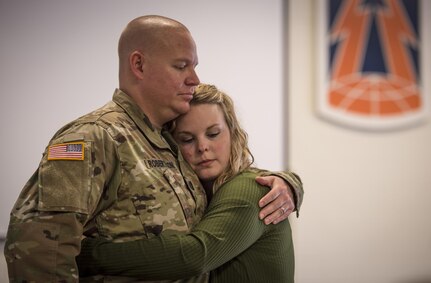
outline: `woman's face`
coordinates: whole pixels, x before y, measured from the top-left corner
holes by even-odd
[[[218,177],[228,165],[231,147],[231,139],[230,132],[221,109],[217,104],[199,104],[192,105],[188,113],[178,117],[174,137],[177,142],[184,157],[189,163],[198,176],[203,181],[212,181]]]

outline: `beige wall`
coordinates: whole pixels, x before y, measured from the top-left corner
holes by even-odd
[[[317,67],[315,53],[318,46],[315,40],[315,1],[305,0],[291,0],[288,9],[289,36],[288,57],[288,101],[289,155],[287,159],[291,168],[301,175],[305,185],[306,195],[300,218],[293,220],[294,226],[297,267],[296,283],[354,283],[431,282],[431,122],[428,116],[427,122],[412,128],[388,132],[368,132],[342,128],[318,118],[313,107],[316,82],[315,71]],[[430,80],[430,61],[425,60],[428,67],[427,79]],[[424,33],[431,34],[429,23]],[[427,8],[427,18],[431,16]],[[431,47],[428,36],[427,43]]]
[[[287,163],[303,177],[306,193],[303,208],[299,219],[293,218],[297,264],[296,283],[372,283],[413,282],[414,278],[431,278],[431,149],[431,121],[415,128],[387,133],[368,133],[340,128],[317,118],[313,111],[314,77],[314,48],[312,18],[313,7],[311,0],[292,0],[287,14],[289,23],[288,108],[282,110],[282,17],[282,0],[229,0],[211,1],[189,0],[129,0],[125,3],[116,0],[72,1],[40,0],[2,1],[0,5],[0,33],[2,37],[0,52],[0,81],[2,86],[0,122],[2,133],[1,146],[0,235],[5,232],[9,212],[22,186],[36,167],[45,144],[58,127],[73,118],[101,105],[110,98],[116,83],[115,43],[126,21],[141,14],[158,13],[177,18],[188,25],[196,39],[200,61],[198,71],[204,81],[219,84],[235,97],[239,111],[252,140],[253,150],[261,166],[277,170],[282,168],[284,145],[288,145]],[[4,257],[0,256],[0,282],[5,281]],[[288,127],[288,140],[282,140],[282,126]],[[282,121],[283,111],[288,119],[286,126]],[[57,105],[48,109],[46,105]]]

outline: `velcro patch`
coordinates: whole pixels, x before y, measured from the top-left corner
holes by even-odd
[[[49,146],[48,153],[48,160],[84,160],[84,143],[82,142],[72,142],[70,143],[66,143],[53,145]]]

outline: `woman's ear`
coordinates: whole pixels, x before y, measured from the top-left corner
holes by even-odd
[[[129,61],[130,67],[132,72],[136,77],[141,78],[143,74],[143,68],[144,58],[143,54],[138,51],[133,51],[129,57]]]

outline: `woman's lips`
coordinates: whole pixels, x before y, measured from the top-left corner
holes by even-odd
[[[215,161],[213,160],[204,160],[200,162],[199,161],[198,166],[204,167],[208,167]]]

